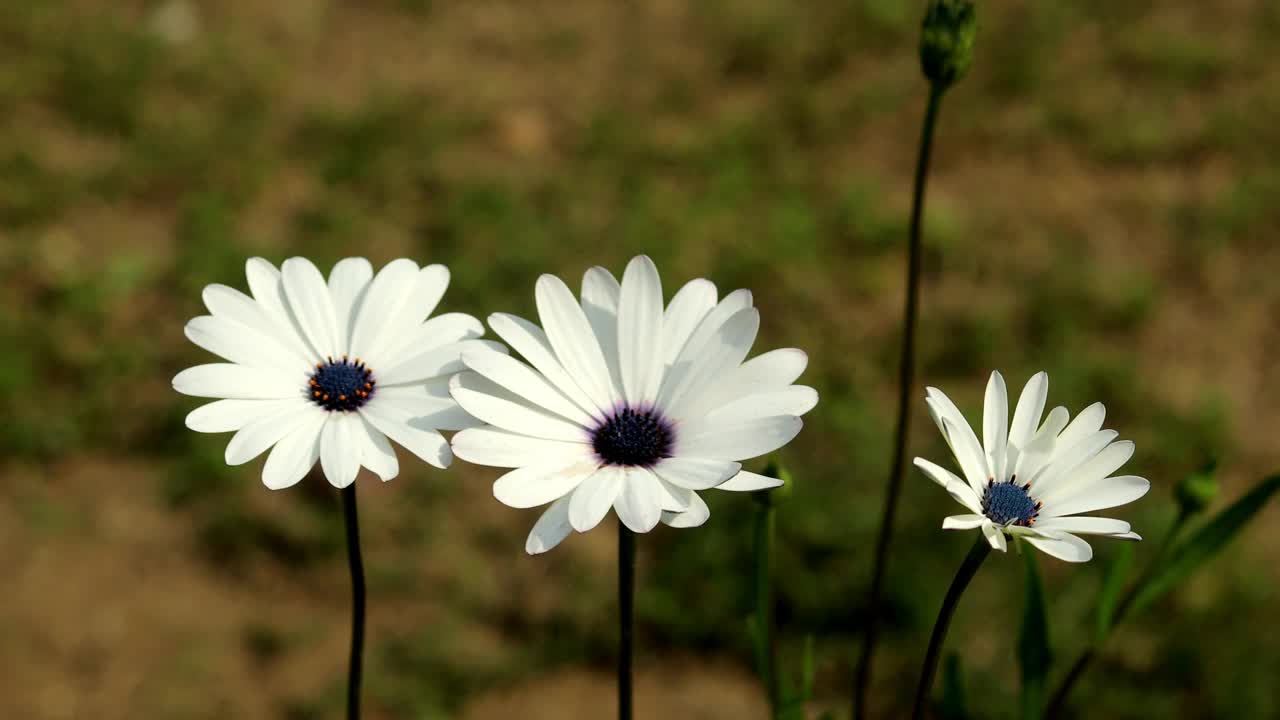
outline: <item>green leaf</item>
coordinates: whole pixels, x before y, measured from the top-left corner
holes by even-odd
[[[1163,566],[1139,591],[1133,603],[1133,611],[1140,611],[1187,578],[1192,573],[1224,548],[1265,505],[1270,498],[1280,487],[1280,474],[1265,478],[1250,491],[1203,526],[1190,538],[1177,547]]]
[[[1052,662],[1046,606],[1035,552],[1022,552],[1026,573],[1024,610],[1018,646],[1018,652],[1022,681],[1022,717],[1026,720],[1037,720],[1041,717],[1045,681]]]
[[[1121,592],[1132,567],[1135,555],[1135,543],[1122,543],[1117,554],[1110,564],[1103,582],[1097,608],[1095,634],[1095,643],[1102,643],[1110,631]]]
[[[965,691],[962,662],[959,654],[951,651],[944,659],[942,671],[943,690],[941,708],[941,716],[943,720],[968,720],[969,716],[966,707]]]

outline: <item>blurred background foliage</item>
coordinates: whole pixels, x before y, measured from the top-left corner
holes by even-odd
[[[654,256],[671,290],[694,276],[753,289],[764,316],[759,347],[801,346],[823,400],[783,457],[796,477],[794,497],[779,510],[779,616],[787,654],[816,634],[815,712],[844,709],[888,457],[910,175],[925,89],[916,63],[917,4],[885,0],[648,0],[143,1],[48,0],[0,6],[0,543],[11,560],[0,598],[0,716],[15,718],[335,718],[343,690],[348,596],[335,496],[318,477],[280,495],[261,488],[257,465],[224,467],[225,437],[195,436],[181,422],[196,403],[170,391],[172,374],[205,358],[181,336],[209,282],[244,287],[243,259],[307,254],[323,266],[353,253],[381,263],[403,255],[452,267],[448,310],[533,312],[532,283],[544,271],[575,281],[591,263],[617,271],[636,252]],[[1280,346],[1279,222],[1280,68],[1273,53],[1280,12],[1271,2],[991,2],[983,3],[974,71],[948,97],[939,133],[927,222],[920,379],[944,388],[976,419],[986,373],[998,366],[1016,387],[1039,368],[1051,374],[1050,402],[1076,409],[1102,398],[1110,425],[1138,443],[1131,470],[1153,479],[1153,493],[1121,514],[1153,540],[1171,523],[1173,484],[1212,455],[1220,457],[1226,502],[1280,463],[1275,348]],[[446,474],[412,463],[393,484],[361,480],[371,594],[367,703],[370,718],[593,718],[612,713],[613,533],[576,536],[547,557],[524,557],[522,539],[536,516],[491,501],[493,471],[459,464]],[[1280,717],[1274,685],[1280,642],[1273,632],[1277,512],[1273,508],[1209,571],[1119,629],[1077,696],[1081,717]],[[763,697],[749,670],[750,499],[713,495],[713,520],[697,533],[660,529],[641,542],[639,717],[763,718]],[[937,529],[953,501],[915,473],[907,481],[890,575],[889,616],[872,696],[879,716],[897,717],[909,695],[937,604],[971,537]],[[1023,563],[999,555],[973,584],[949,643],[963,654],[969,704],[1006,718],[1015,707]],[[1099,561],[1080,567],[1041,563],[1058,658],[1071,658],[1090,638],[1091,610],[1116,543],[1096,542]],[[946,457],[920,402],[911,453]]]

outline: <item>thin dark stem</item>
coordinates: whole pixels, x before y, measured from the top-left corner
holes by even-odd
[[[635,534],[619,521],[618,550],[618,583],[620,615],[620,648],[618,660],[618,720],[632,720],[632,684],[635,568],[636,563]]]
[[[866,714],[866,695],[872,672],[872,663],[878,632],[878,624],[889,551],[905,465],[906,444],[910,426],[910,401],[913,394],[915,358],[915,340],[918,310],[922,223],[926,185],[936,122],[944,89],[937,85],[931,85],[922,131],[915,175],[908,253],[904,325],[899,366],[898,401],[894,448],[885,501],[875,553],[872,580],[864,614],[866,624],[864,640],[857,668],[852,714],[856,720],[862,720]]]
[[[1129,611],[1141,590],[1161,566],[1171,550],[1188,517],[1185,512],[1179,511],[1158,549],[1155,557],[1147,567],[1140,579],[1131,586],[1118,604],[1110,624],[1111,629],[1119,624]],[[1056,720],[1061,717],[1067,706],[1066,700],[1075,685],[1097,657],[1100,644],[1096,643],[1091,645],[1078,657],[1053,694],[1045,714],[1045,720]]]
[[[923,718],[941,655],[941,651],[950,623],[962,594],[990,552],[991,548],[985,537],[980,534],[961,565],[945,597],[931,636],[917,690],[912,717],[916,720]]]
[[[347,714],[348,720],[357,720],[360,716],[360,703],[365,614],[365,581],[360,546],[357,501],[354,482],[341,490],[346,533],[347,548],[352,585],[352,628],[349,667]]]
[[[775,640],[776,632],[773,585],[773,545],[776,523],[776,511],[766,489],[765,495],[758,500],[755,515],[754,533],[755,569],[755,602],[757,630],[760,634],[759,641],[763,649],[758,660],[759,666],[758,671],[765,686],[771,709],[771,717],[777,717],[780,707],[780,685],[778,676]]]

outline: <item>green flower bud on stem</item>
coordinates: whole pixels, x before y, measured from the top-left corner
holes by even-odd
[[[778,462],[775,458],[771,458],[762,473],[766,476],[783,480],[784,484],[780,487],[753,492],[753,497],[757,502],[768,506],[787,499],[792,495],[792,474]]]
[[[972,52],[976,31],[976,17],[973,4],[967,0],[931,0],[923,21],[920,46],[920,55],[923,72],[928,79],[940,89],[945,89],[964,76],[972,63]]]
[[[1219,491],[1219,485],[1216,475],[1216,460],[1208,462],[1200,471],[1188,475],[1181,480],[1176,487],[1175,494],[1181,512],[1187,517],[1203,511],[1215,501]]]

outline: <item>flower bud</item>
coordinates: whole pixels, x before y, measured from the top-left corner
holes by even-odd
[[[793,489],[792,474],[778,462],[775,458],[771,458],[762,473],[765,476],[779,479],[783,481],[783,485],[767,490],[757,491],[751,494],[757,502],[767,505],[786,500],[792,495]]]
[[[976,32],[976,17],[973,5],[967,0],[932,0],[923,20],[920,47],[920,55],[923,71],[927,78],[940,89],[944,89],[963,77],[972,63],[972,50]]]
[[[1211,461],[1199,471],[1188,475],[1181,480],[1176,487],[1175,494],[1183,515],[1189,516],[1205,510],[1216,499],[1219,489],[1219,485],[1216,475],[1216,461]]]

